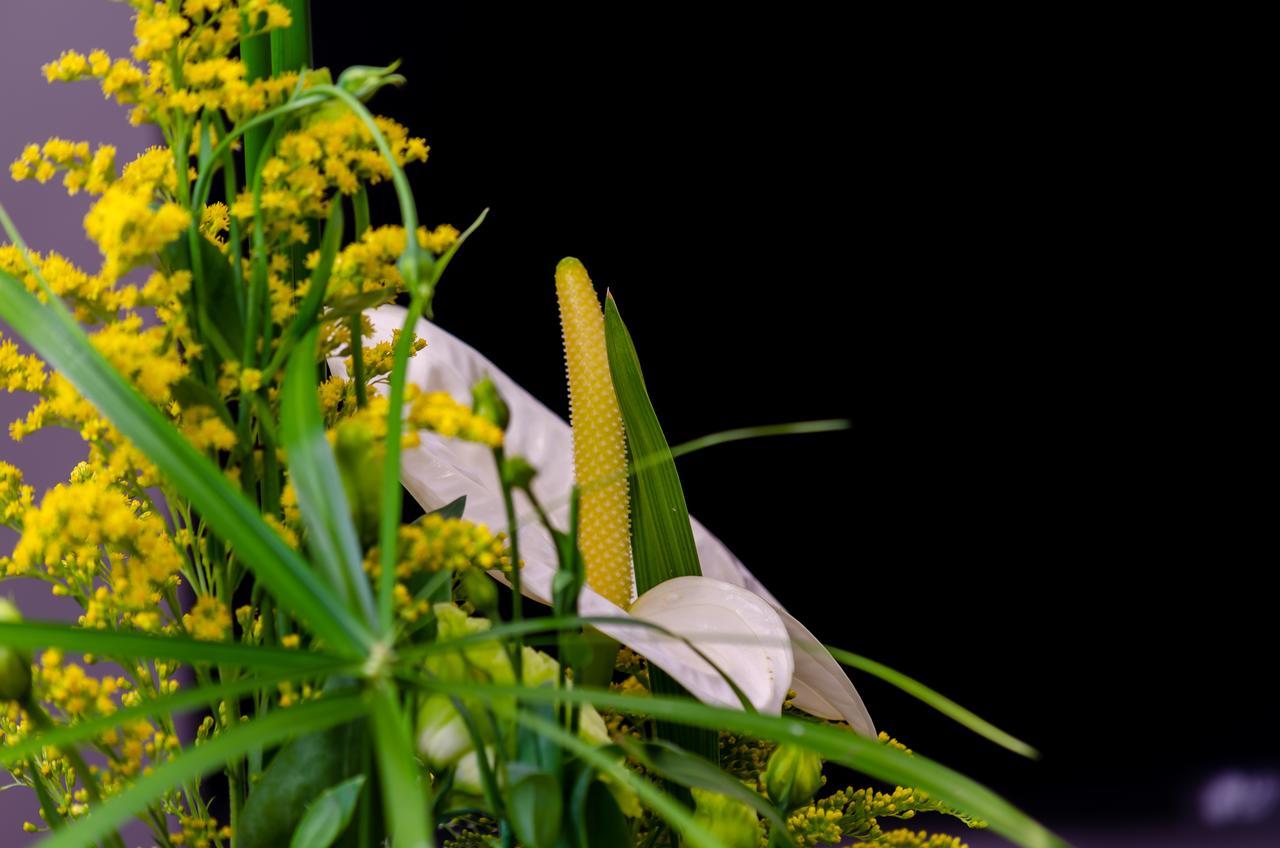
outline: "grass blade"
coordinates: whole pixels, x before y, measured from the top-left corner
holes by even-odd
[[[1009,750],[1029,758],[1038,759],[1040,755],[1035,748],[990,723],[941,694],[910,677],[869,658],[833,647],[824,646],[838,662],[877,677],[909,694],[986,739]]]
[[[343,661],[343,657],[313,652],[227,642],[202,641],[179,637],[159,636],[146,633],[120,632],[83,628],[52,622],[23,621],[0,623],[0,645],[31,650],[53,648],[119,658],[166,658],[194,664],[203,663],[249,668],[287,668],[306,669],[327,668]]]
[[[381,779],[385,813],[391,836],[390,844],[398,848],[429,848],[433,843],[428,817],[431,806],[415,755],[415,747],[400,707],[395,687],[387,684],[374,690],[371,717],[374,733],[375,750]]]
[[[82,848],[98,841],[146,807],[148,803],[174,787],[195,779],[231,760],[238,758],[256,747],[272,745],[294,736],[318,731],[360,717],[367,707],[362,699],[356,696],[334,696],[271,713],[249,722],[236,724],[217,737],[199,746],[186,749],[183,753],[147,774],[121,793],[106,801],[84,818],[65,828],[57,830],[39,843],[40,848]]]
[[[319,405],[316,352],[318,329],[312,329],[294,350],[285,372],[281,404],[281,432],[300,511],[307,529],[307,544],[316,562],[327,577],[333,590],[345,598],[349,608],[358,609],[366,622],[373,624],[377,618],[372,591],[364,572],[360,546],[347,497],[333,452],[326,436]]]
[[[626,434],[626,444],[631,466],[631,533],[636,591],[639,595],[667,580],[680,576],[698,576],[702,574],[683,491],[671,452],[647,391],[635,348],[611,294],[607,295],[604,310],[606,344],[610,370]],[[719,748],[716,734],[696,729],[659,723],[656,734],[717,764]],[[655,694],[685,694],[685,690],[662,670],[650,665],[650,683]]]
[[[0,747],[0,766],[8,767],[45,748],[77,744],[103,732],[118,728],[135,719],[174,713],[208,706],[222,699],[244,696],[260,689],[272,689],[279,684],[309,677],[341,673],[350,669],[350,665],[338,665],[325,668],[298,670],[262,677],[244,677],[225,683],[181,690],[175,693],[145,700],[135,706],[123,708],[111,714],[78,721],[74,725],[61,726],[52,731],[24,738],[10,747]]]
[[[364,651],[373,641],[369,631],[344,608],[337,596],[318,585],[302,558],[264,521],[257,508],[227,480],[220,470],[193,446],[111,366],[95,348],[59,301],[43,305],[15,277],[0,271],[0,314],[54,370],[59,372],[148,457],[182,495],[188,499],[215,532],[232,545],[237,555],[273,595],[335,649],[351,653]]]
[[[717,731],[721,730],[802,746],[831,761],[888,783],[921,789],[962,811],[987,822],[992,829],[1024,848],[1067,848],[1067,844],[990,789],[946,767],[917,754],[909,755],[892,747],[841,728],[796,718],[741,712],[702,704],[697,701],[660,696],[631,696],[598,689],[558,689],[445,682],[421,678],[418,682],[424,689],[462,696],[487,698],[512,697],[527,703],[550,703],[567,702],[613,708],[668,721],[684,723]]]

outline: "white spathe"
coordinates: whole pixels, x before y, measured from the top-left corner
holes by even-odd
[[[788,685],[797,692],[794,705],[820,718],[846,721],[858,732],[874,737],[874,725],[852,682],[818,640],[782,606],[722,543],[693,518],[692,530],[707,588],[695,591],[655,588],[634,603],[631,614],[657,623],[692,641],[727,674],[759,710],[777,713]],[[505,443],[508,454],[525,457],[538,472],[532,485],[535,493],[561,527],[567,522],[567,496],[573,484],[571,431],[568,424],[470,346],[423,318],[414,330],[429,345],[409,361],[408,381],[424,391],[445,391],[463,403],[470,403],[472,386],[486,377],[492,380],[512,412]],[[465,495],[467,517],[496,531],[508,529],[500,486],[490,448],[422,431],[420,445],[402,452],[402,479],[406,488],[425,509],[435,509]],[[651,660],[704,702],[734,706],[740,702],[720,674],[686,645],[648,627],[602,624],[599,629]],[[553,540],[531,513],[519,516],[523,593],[548,605],[557,562]],[[695,599],[701,616],[715,596],[713,581],[736,589],[731,602],[725,587],[723,628],[703,627],[698,617],[674,615],[668,605]],[[405,309],[390,304],[365,313],[374,326],[374,342],[389,340],[405,319]],[[579,615],[594,617],[627,617],[628,613],[584,586],[579,601]],[[730,660],[727,655],[745,642],[755,660]],[[334,357],[329,364],[334,373],[346,377],[343,361]],[[742,598],[747,595],[765,603],[755,604]]]

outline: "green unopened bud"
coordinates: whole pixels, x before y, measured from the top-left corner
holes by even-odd
[[[429,305],[434,282],[433,278],[435,261],[429,251],[425,250],[418,244],[417,238],[409,239],[405,251],[401,255],[397,263],[397,267],[401,274],[406,287],[411,293],[423,295]]]
[[[809,802],[822,786],[822,761],[819,755],[811,751],[792,745],[780,745],[770,757],[764,775],[765,787],[769,797],[776,803],[785,804],[791,809]]]
[[[505,431],[509,423],[510,413],[507,405],[500,395],[496,386],[488,377],[475,384],[472,390],[472,410],[474,414]]]
[[[719,793],[694,787],[691,791],[696,804],[695,820],[720,839],[727,848],[756,848],[762,835],[757,815],[751,807]]]
[[[528,489],[537,473],[536,469],[523,457],[514,456],[505,458],[502,470],[504,482],[511,487],[517,489]]]
[[[418,751],[433,768],[443,768],[456,764],[462,757],[473,749],[472,740],[464,721],[447,696],[443,695],[433,695],[424,702],[419,712],[417,725],[418,737]]]
[[[478,611],[490,617],[497,611],[498,594],[494,580],[481,570],[471,568],[462,573],[461,584],[466,597]]]
[[[6,646],[0,646],[0,701],[23,700],[29,695],[31,684],[31,656],[24,651]],[[17,623],[23,620],[16,606],[9,600],[0,598],[0,623]]]
[[[403,75],[394,73],[401,63],[398,60],[385,67],[379,67],[358,65],[349,67],[339,75],[337,85],[362,101],[367,101],[380,89],[389,85],[401,86],[407,81]]]

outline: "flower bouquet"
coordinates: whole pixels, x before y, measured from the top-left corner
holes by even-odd
[[[879,734],[843,666],[884,678],[1001,745],[1028,756],[1032,749],[916,682],[869,659],[821,645],[686,509],[674,458],[727,440],[838,428],[839,421],[733,431],[670,448],[647,395],[636,349],[612,297],[602,303],[582,263],[566,258],[554,269],[572,408],[572,428],[477,352],[428,321],[434,291],[471,230],[422,226],[404,167],[427,158],[426,142],[366,106],[382,87],[405,83],[394,67],[312,68],[306,0],[133,0],[136,42],[129,57],[67,51],[43,69],[50,82],[95,81],[139,123],[157,126],[166,143],[124,163],[110,146],[54,138],[25,148],[10,174],[95,196],[83,226],[103,256],[96,272],[26,248],[10,215],[0,208],[0,317],[34,352],[0,340],[0,384],[37,397],[11,438],[52,426],[77,430],[88,452],[66,481],[38,498],[16,467],[0,463],[0,518],[21,535],[0,576],[37,578],[82,609],[76,624],[25,621],[13,603],[0,599],[0,758],[40,811],[26,826],[50,846],[125,845],[119,829],[136,818],[160,846],[524,846],[530,848],[617,846],[960,846],[960,838],[902,826],[921,813],[941,813],[1032,847],[1063,843],[989,790]],[[827,789],[826,762],[863,772],[882,787]],[[372,221],[368,194],[391,185],[400,220]]]

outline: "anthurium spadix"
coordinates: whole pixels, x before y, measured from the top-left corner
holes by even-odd
[[[691,525],[706,588],[680,592],[669,586],[651,599],[638,599],[627,611],[586,585],[579,598],[579,614],[591,617],[642,616],[697,644],[698,650],[644,625],[602,624],[599,629],[651,660],[703,702],[738,707],[739,698],[724,678],[728,675],[760,711],[777,712],[789,685],[796,693],[793,704],[819,718],[846,721],[861,734],[876,734],[863,702],[842,668],[802,623],[795,619],[715,536],[693,518]],[[538,471],[531,488],[560,526],[567,525],[567,495],[574,483],[571,426],[473,348],[427,320],[420,319],[414,331],[428,346],[409,362],[407,380],[424,391],[443,391],[468,404],[473,386],[488,377],[511,409],[504,447],[508,455],[525,457]],[[401,472],[405,488],[427,511],[466,497],[466,516],[495,530],[507,528],[501,485],[489,447],[421,431],[419,445],[403,450]],[[558,560],[553,540],[532,514],[520,516],[519,529],[523,593],[540,603],[549,604]],[[373,342],[387,341],[404,323],[405,309],[389,304],[366,313],[374,328]],[[346,377],[343,361],[334,358],[329,364],[336,374]],[[755,646],[759,660],[734,649]],[[767,613],[771,611],[782,624],[780,632]],[[708,609],[716,604],[715,622]]]

